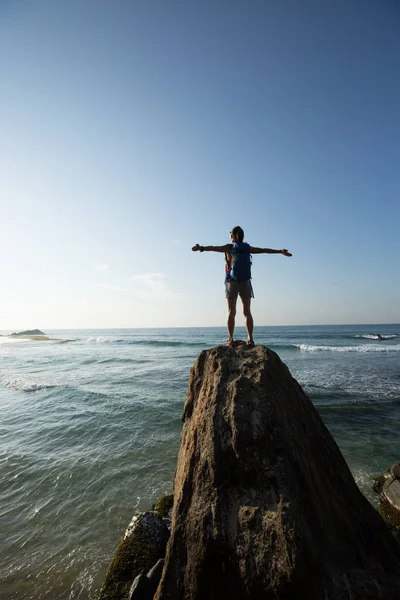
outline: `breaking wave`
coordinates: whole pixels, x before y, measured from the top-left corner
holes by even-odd
[[[400,338],[400,334],[364,334],[355,336],[356,338],[360,338],[374,340],[385,340],[396,339]]]
[[[26,379],[7,375],[2,375],[0,378],[0,384],[4,385],[7,388],[18,391],[27,392],[34,392],[45,389],[51,389],[60,386],[54,383],[38,382],[27,381]]]
[[[357,352],[361,353],[378,352],[396,352],[400,351],[400,344],[392,345],[372,345],[368,344],[353,346],[339,346],[317,345],[300,344],[296,345],[301,351],[312,352]]]
[[[186,346],[191,347],[195,346],[197,347],[202,346],[206,348],[208,343],[204,342],[190,342],[171,340],[158,340],[146,339],[132,340],[109,338],[100,336],[98,337],[93,337],[87,338],[87,342],[100,344],[105,343],[110,343],[122,345],[154,346],[159,347],[167,347]]]

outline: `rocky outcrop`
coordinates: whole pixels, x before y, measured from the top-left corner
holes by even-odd
[[[171,532],[162,578],[155,596],[156,600],[345,600],[400,600],[400,548],[381,518],[358,489],[342,455],[309,399],[276,354],[263,346],[218,347],[201,353],[191,372],[183,415],[184,422],[174,484],[174,503]]]
[[[16,332],[9,335],[13,336],[42,336],[47,335],[41,331],[37,329],[34,330],[28,330],[20,332]]]
[[[125,600],[128,596],[132,597],[134,591],[130,589],[136,577],[142,573],[150,570],[159,560],[165,556],[165,550],[169,535],[169,531],[162,518],[158,513],[149,511],[133,517],[120,544],[107,572],[104,583],[99,594],[99,600]],[[143,589],[150,589],[154,578],[149,575],[144,577],[146,583],[140,587]],[[155,588],[151,594],[154,595]],[[139,583],[144,583],[141,579]]]
[[[377,479],[373,489],[379,494],[380,500],[380,511],[382,515],[387,521],[400,530],[400,462],[393,465]]]

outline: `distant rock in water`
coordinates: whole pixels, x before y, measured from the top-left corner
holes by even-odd
[[[35,330],[29,330],[21,332],[13,333],[9,335],[14,336],[23,336],[32,335],[36,336],[41,335],[47,335],[41,331],[37,329]]]
[[[174,503],[171,532],[161,581],[155,596],[155,600],[348,600],[400,600],[400,547],[377,512],[359,490],[341,453],[310,400],[276,354],[263,346],[244,347],[218,347],[202,352],[191,371],[183,415],[183,427],[174,484]]]

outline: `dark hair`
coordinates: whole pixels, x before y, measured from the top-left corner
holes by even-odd
[[[244,237],[244,233],[243,229],[239,226],[237,226],[233,228],[231,232],[235,239],[239,242],[243,242]]]

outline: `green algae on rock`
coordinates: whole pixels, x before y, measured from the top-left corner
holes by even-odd
[[[167,517],[169,512],[172,508],[173,504],[173,494],[172,494],[161,497],[154,505],[153,504],[152,510],[157,512],[159,513],[161,517]]]
[[[157,561],[165,556],[166,545],[169,537],[169,531],[158,512],[149,511],[133,517],[129,525],[106,574],[104,583],[99,594],[99,600],[125,600],[128,596],[129,591],[135,577],[141,573],[149,571]]]

